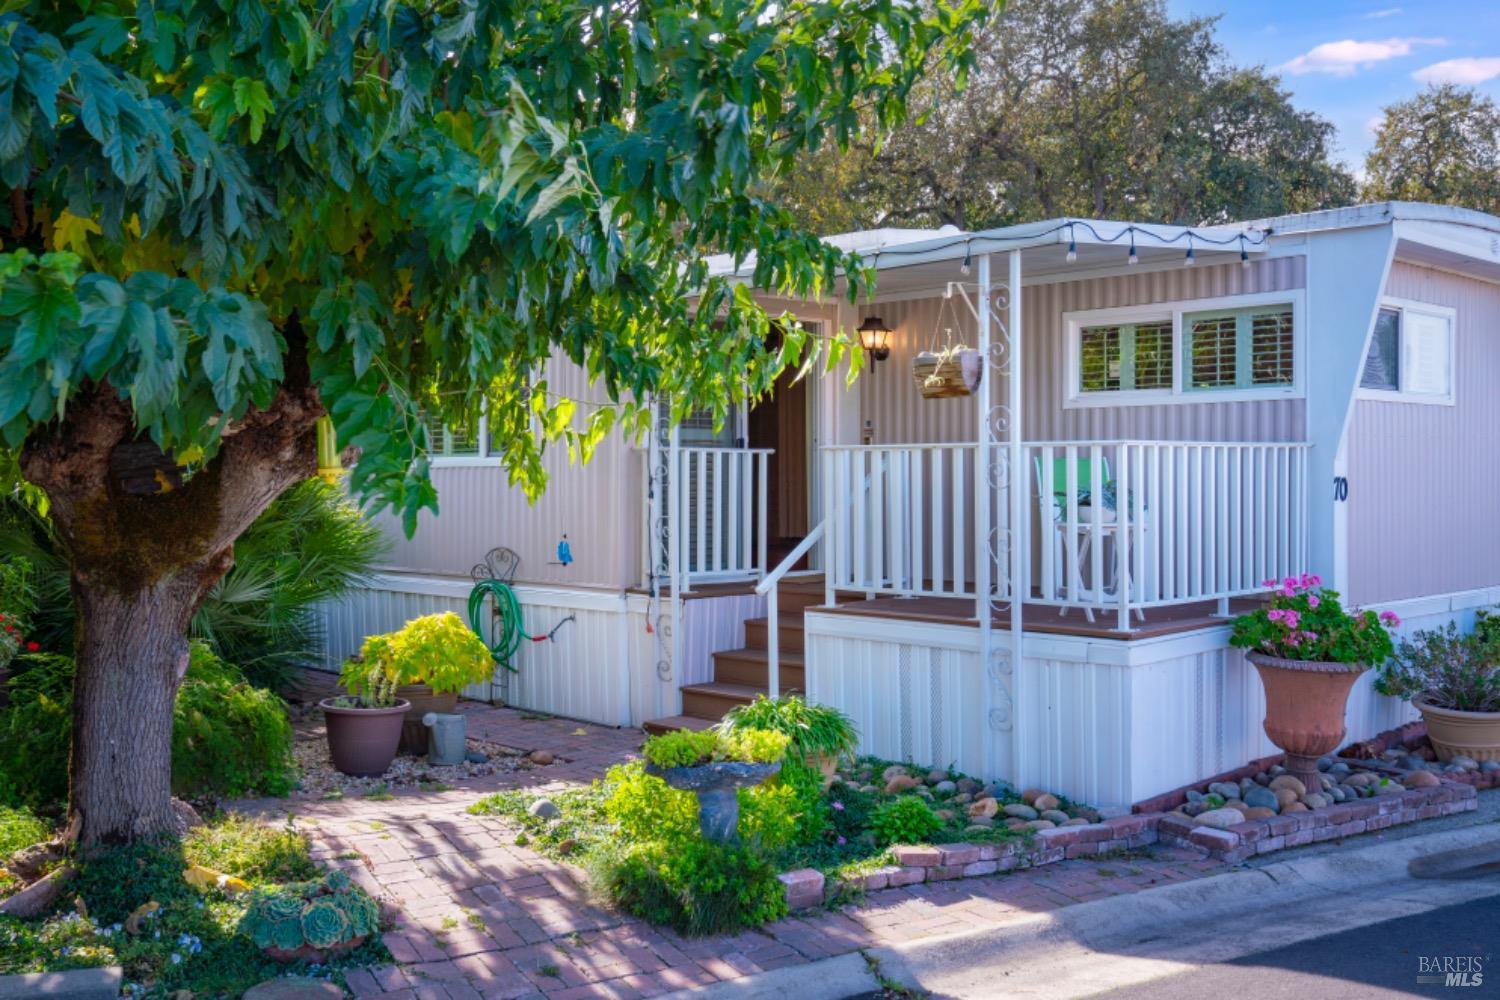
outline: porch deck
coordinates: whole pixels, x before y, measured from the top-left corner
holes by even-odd
[[[1210,601],[1151,608],[1143,610],[1144,620],[1137,616],[1130,631],[1120,631],[1113,608],[1095,612],[1095,620],[1091,623],[1082,609],[1070,608],[1062,615],[1056,606],[1027,603],[1024,607],[1024,627],[1026,632],[1131,641],[1154,638],[1228,624],[1218,613],[1217,602]],[[972,598],[922,596],[908,597],[882,595],[874,598],[842,602],[832,607],[811,607],[807,609],[818,613],[851,615],[940,624],[978,626]],[[1230,602],[1231,615],[1253,608],[1258,602],[1254,599],[1238,599]],[[996,630],[1009,628],[1009,613],[995,612],[991,618]]]

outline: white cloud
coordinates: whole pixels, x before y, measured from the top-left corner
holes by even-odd
[[[1366,41],[1348,39],[1321,44],[1282,65],[1279,69],[1293,74],[1326,73],[1338,76],[1349,76],[1360,70],[1391,59],[1409,55],[1416,47],[1447,44],[1444,39],[1408,37]]]
[[[1403,8],[1399,7],[1390,7],[1366,13],[1363,18],[1372,20],[1377,19],[1383,19],[1403,13]]]
[[[1466,85],[1476,85],[1500,76],[1500,57],[1477,57],[1446,60],[1418,69],[1411,75],[1420,82],[1434,84],[1448,83]]]

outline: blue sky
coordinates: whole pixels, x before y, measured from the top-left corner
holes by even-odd
[[[1372,125],[1385,105],[1418,93],[1428,81],[1463,83],[1500,99],[1500,0],[1253,0],[1167,0],[1173,15],[1222,15],[1216,34],[1237,64],[1261,64],[1279,73],[1299,108],[1316,111],[1338,127],[1337,153],[1352,168],[1359,169],[1372,141]]]

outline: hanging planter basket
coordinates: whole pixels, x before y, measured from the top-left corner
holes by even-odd
[[[952,398],[970,396],[979,388],[983,372],[983,360],[978,351],[955,342],[954,327],[958,322],[957,309],[946,297],[940,307],[928,349],[915,355],[912,361],[912,376],[918,390],[924,399]],[[946,325],[944,321],[950,307],[954,310],[953,325]],[[943,346],[939,350],[940,333]]]
[[[955,398],[972,395],[979,388],[983,371],[982,360],[977,350],[962,347],[940,352],[922,351],[912,359],[912,376],[919,392],[925,399]]]

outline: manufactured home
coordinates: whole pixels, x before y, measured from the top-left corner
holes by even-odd
[[[1055,790],[1078,800],[1116,809],[1275,752],[1263,733],[1261,683],[1228,638],[1227,618],[1277,578],[1312,571],[1356,605],[1395,610],[1409,626],[1432,626],[1500,601],[1500,465],[1489,458],[1500,417],[1500,218],[1448,207],[1387,202],[1231,225],[1184,227],[1069,218],[983,231],[878,230],[832,238],[873,265],[879,282],[867,302],[764,300],[820,335],[843,330],[865,342],[865,370],[850,384],[842,372],[779,383],[774,395],[716,429],[708,420],[660,426],[648,441],[611,440],[581,468],[553,453],[548,494],[530,507],[485,446],[446,432],[432,470],[441,505],[408,540],[392,520],[389,564],[370,588],[325,611],[330,667],[369,635],[438,609],[466,610],[473,572],[512,575],[528,635],[515,665],[470,695],[613,726],[702,726],[757,693],[801,691],[854,717],[867,752]],[[1349,739],[1365,738],[1414,718],[1407,704],[1376,694],[1366,673],[1348,704]],[[587,406],[593,395],[581,371],[562,362],[547,371],[552,388]],[[748,282],[753,262],[712,261],[717,271]]]

